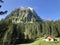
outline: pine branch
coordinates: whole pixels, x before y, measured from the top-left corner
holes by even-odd
[[[5,1],[1,0],[0,1],[2,3]]]
[[[4,11],[0,11],[0,15],[6,14],[8,12],[6,11],[2,12]]]

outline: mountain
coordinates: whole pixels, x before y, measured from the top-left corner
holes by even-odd
[[[56,21],[44,20],[39,17],[33,8],[30,7],[26,8],[23,7],[16,9],[11,12],[6,18],[0,21],[0,45],[9,45],[13,44],[14,45],[24,43],[32,43],[30,42],[34,41],[38,38],[50,35],[56,37],[60,37],[60,20]]]
[[[37,14],[33,8],[29,7],[28,8],[20,7],[22,8],[15,9],[11,14],[6,17],[7,18],[12,19],[12,22],[17,23],[21,22],[19,23],[25,23],[30,22],[28,23],[38,22],[42,22],[42,20]]]
[[[41,25],[43,21],[42,20],[37,14],[33,8],[30,7],[26,8],[22,7],[17,9],[16,9],[11,12],[4,20],[1,20],[0,25],[1,25],[0,30],[1,33],[0,34],[1,36],[0,41],[1,39],[0,44],[2,41],[2,44],[0,45],[7,44],[5,45],[14,44],[18,44],[25,43],[29,43],[37,39],[39,36],[41,32],[40,28],[41,30],[40,25]]]

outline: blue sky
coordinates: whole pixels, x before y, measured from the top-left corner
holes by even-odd
[[[34,8],[34,9],[39,16],[44,19],[56,20],[60,19],[60,0],[4,0],[4,1],[3,5],[1,2],[0,4],[2,4],[2,8],[0,8],[0,10],[8,10],[8,13],[4,15],[0,16],[0,19],[4,18],[13,11],[13,10],[22,6],[28,8],[26,7],[30,7]]]

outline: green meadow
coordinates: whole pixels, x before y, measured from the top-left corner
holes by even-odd
[[[60,45],[60,39],[60,38],[57,38],[58,41],[59,39],[59,41],[51,42],[47,42],[42,40],[42,38],[38,39],[35,41],[31,43],[23,44],[16,44],[19,45]]]

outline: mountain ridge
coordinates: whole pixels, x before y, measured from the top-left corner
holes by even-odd
[[[33,8],[30,7],[26,8],[22,7],[17,9],[14,10],[14,12],[13,10],[11,14],[6,17],[6,18],[10,18],[14,21],[11,22],[15,22],[16,21],[19,23],[20,22],[25,22],[23,23],[28,22],[32,23],[35,22],[42,22],[42,20],[37,14]],[[20,21],[18,21],[16,20],[18,20]]]

